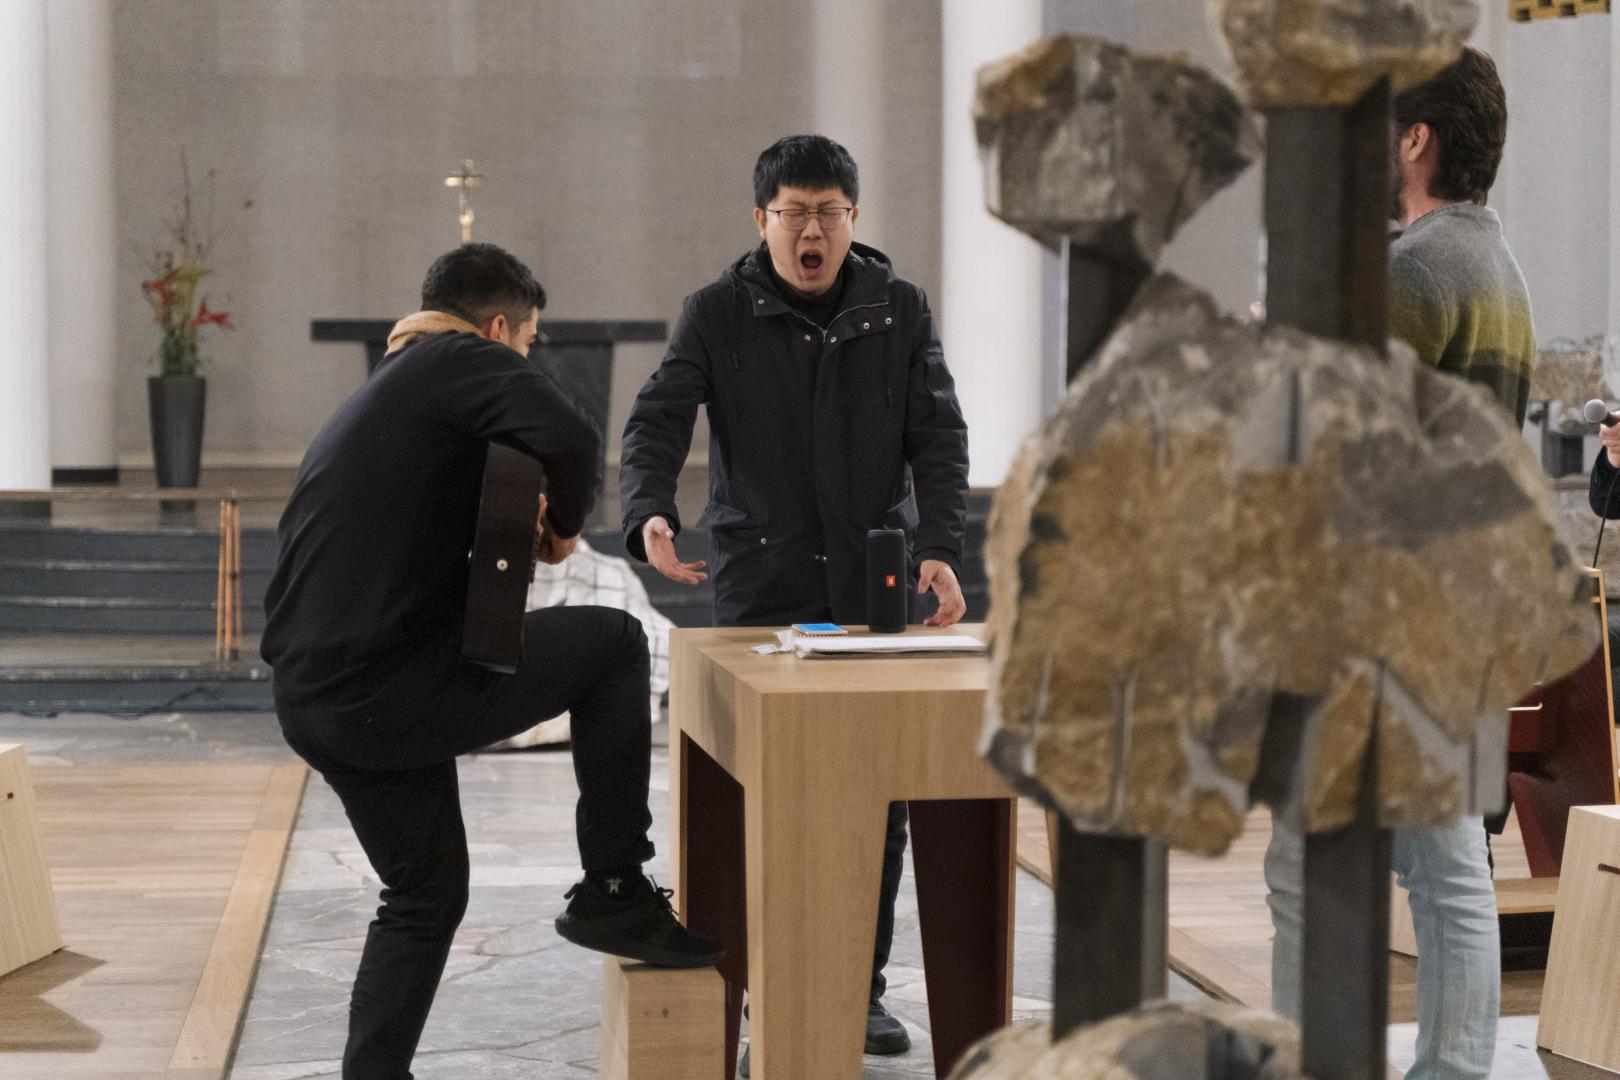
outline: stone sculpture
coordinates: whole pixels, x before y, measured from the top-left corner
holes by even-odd
[[[1047,1025],[1028,1025],[1003,1030],[975,1046],[951,1074],[951,1080],[1154,1080],[1171,1075],[1180,1080],[1298,1080],[1301,1076],[1298,1031],[1291,1022],[1261,1011],[1210,1000],[1181,1005],[1155,1004],[1075,1032],[1055,1042]]]
[[[1249,105],[1263,109],[1287,106],[1350,106],[1383,76],[1390,76],[1395,93],[1430,77],[1457,59],[1478,18],[1478,0],[1208,0],[1211,18],[1226,41]]]
[[[1180,225],[1257,158],[1261,149],[1260,124],[1225,83],[1180,56],[1144,56],[1095,37],[1057,36],[1041,40],[1025,50],[979,71],[974,117],[985,172],[987,207],[999,218],[1050,245],[1063,237],[1108,257],[1151,264]]]
[[[1296,747],[1294,792],[1285,800],[1313,832],[1349,822],[1376,712],[1381,823],[1390,826],[1434,824],[1481,807],[1492,760],[1475,754],[1478,725],[1493,718],[1496,743],[1506,708],[1540,678],[1559,676],[1586,658],[1597,640],[1588,580],[1560,531],[1558,511],[1522,439],[1480,388],[1418,364],[1403,345],[1386,361],[1371,351],[1221,316],[1205,294],[1167,275],[1147,284],[1117,332],[1073,386],[1061,410],[1025,448],[996,498],[988,539],[993,679],[988,753],[1003,772],[1040,792],[1082,829],[1158,839],[1182,849],[1217,854],[1239,833],[1266,746]],[[1318,702],[1302,730],[1265,739],[1272,695],[1295,694]]]

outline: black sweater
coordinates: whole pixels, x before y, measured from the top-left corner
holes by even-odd
[[[1600,448],[1590,476],[1589,489],[1589,503],[1594,513],[1601,517],[1612,519],[1620,518],[1620,491],[1613,491],[1611,500],[1611,491],[1620,486],[1616,484],[1616,478],[1620,471],[1610,464],[1606,450]]]
[[[361,709],[403,680],[428,685],[458,663],[463,608],[487,442],[498,439],[534,456],[545,466],[549,525],[563,538],[579,534],[597,493],[599,433],[552,381],[510,348],[471,334],[443,334],[428,338],[389,358],[318,433],[305,456],[278,531],[279,555],[265,601],[267,620],[260,651],[272,668],[276,700],[338,711]]]

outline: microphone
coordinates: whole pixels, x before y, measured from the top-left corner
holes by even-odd
[[[1618,422],[1610,412],[1605,402],[1600,399],[1590,399],[1583,407],[1583,417],[1588,423],[1599,424],[1606,427],[1614,425]]]

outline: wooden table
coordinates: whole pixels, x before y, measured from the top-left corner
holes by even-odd
[[[773,639],[769,628],[674,630],[671,639],[672,856],[678,905],[690,927],[725,943],[727,1070],[720,1080],[734,1075],[743,991],[749,990],[752,1075],[758,1080],[838,1080],[859,1078],[872,961],[887,804],[908,800],[936,1074],[944,1077],[972,1042],[1010,1021],[1014,814],[1010,788],[978,755],[989,662],[976,658],[810,660],[752,653],[752,647]]]

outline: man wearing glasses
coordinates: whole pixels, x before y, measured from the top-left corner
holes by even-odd
[[[682,562],[677,555],[676,480],[688,453],[697,409],[705,406],[710,426],[709,501],[700,523],[710,529],[716,625],[779,626],[797,622],[865,623],[865,543],[869,528],[901,528],[908,534],[918,598],[938,601],[926,625],[951,626],[966,612],[957,574],[964,543],[968,470],[966,428],[923,291],[895,275],[885,254],[852,240],[858,214],[858,168],[844,147],[822,136],[790,136],[764,150],[756,164],[754,217],[762,242],[707,287],[687,297],[664,360],[637,397],[623,439],[620,488],[627,548],[674,581],[695,585],[707,578],[705,561]],[[866,1041],[867,1053],[894,1054],[910,1049],[908,1032],[881,1004],[906,838],[904,805],[890,805]]]

